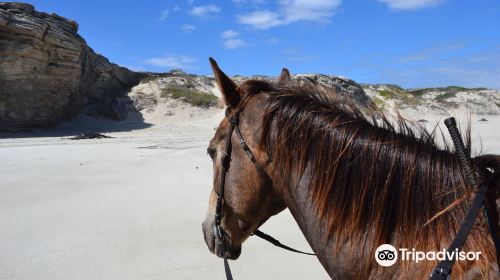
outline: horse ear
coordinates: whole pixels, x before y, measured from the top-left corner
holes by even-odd
[[[289,70],[287,68],[283,68],[281,73],[278,79],[277,83],[280,85],[285,85],[291,82],[291,76]]]
[[[239,103],[240,99],[240,95],[237,91],[237,86],[218,66],[216,61],[211,57],[209,59],[216,82],[218,87],[222,94],[226,106],[235,106]]]

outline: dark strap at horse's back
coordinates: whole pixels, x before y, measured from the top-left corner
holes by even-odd
[[[481,185],[481,189],[477,193],[473,201],[464,221],[461,225],[459,230],[457,234],[448,248],[448,252],[452,252],[456,250],[456,249],[460,250],[463,246],[475,222],[477,216],[484,202],[485,196],[486,187]],[[432,280],[447,279],[451,274],[453,266],[456,260],[454,259],[445,259],[440,262],[433,271],[430,278]]]
[[[497,196],[486,197],[485,204],[485,208],[488,214],[487,215],[488,222],[490,233],[492,237],[495,247],[496,254],[497,260],[497,265],[500,273],[500,236],[499,215],[495,198]]]
[[[457,234],[448,248],[448,253],[462,248],[471,230],[480,211],[483,206],[484,214],[492,238],[494,243],[496,252],[498,269],[500,270],[500,240],[498,228],[498,212],[496,205],[495,197],[486,197],[489,188],[488,184],[481,183],[479,186],[470,208]],[[465,172],[466,178],[472,186],[477,185],[475,173],[472,170],[471,164],[462,139],[454,118],[445,119],[445,124],[447,127],[452,140],[463,171]],[[430,280],[444,280],[449,279],[456,259],[445,259],[435,267],[430,276]]]

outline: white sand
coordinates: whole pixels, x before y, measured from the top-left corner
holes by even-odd
[[[31,138],[0,139],[0,170],[1,174],[0,197],[0,279],[225,279],[222,260],[211,254],[204,243],[201,227],[207,208],[212,179],[212,166],[206,151],[207,144],[223,114],[221,110],[209,119],[197,118],[185,120],[185,114],[171,117],[168,122],[149,128],[128,132],[104,133],[116,138],[93,140],[67,140],[61,139],[79,131],[107,127],[113,122],[93,122],[87,118],[65,125],[55,131],[20,134]],[[316,258],[288,253],[262,241],[251,237],[244,245],[240,260],[230,262],[236,279],[303,279],[310,275],[313,279],[329,279]],[[305,249],[309,247],[289,213],[285,212],[269,221],[263,228],[290,245]],[[123,122],[124,128],[135,119]]]
[[[201,226],[206,210],[212,179],[211,162],[205,154],[206,146],[223,114],[219,111],[202,113],[192,117],[185,114],[167,117],[163,123],[139,130],[127,131],[137,120],[132,117],[106,134],[116,138],[74,141],[60,138],[73,135],[82,129],[89,130],[101,128],[109,131],[115,123],[107,121],[97,122],[84,118],[51,131],[32,133],[12,134],[0,140],[0,279],[224,279],[223,261],[211,254],[204,243]],[[316,258],[286,252],[255,238],[251,238],[244,244],[241,257],[231,263],[235,279],[329,279]],[[310,249],[287,210],[264,225],[263,230],[274,235],[285,243],[306,250]],[[500,117],[487,117],[487,122],[473,122],[474,135],[482,135],[484,151],[500,153]],[[158,116],[146,116],[146,121],[158,120]]]

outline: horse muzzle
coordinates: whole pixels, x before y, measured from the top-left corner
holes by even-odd
[[[203,231],[205,242],[210,252],[221,258],[225,255],[229,259],[234,260],[238,258],[241,254],[241,245],[234,246],[231,242],[229,236],[220,226],[213,225],[210,230],[206,229],[209,228],[203,223]]]

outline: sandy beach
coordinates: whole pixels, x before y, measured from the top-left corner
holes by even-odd
[[[0,135],[0,169],[2,181],[0,188],[0,263],[1,279],[224,279],[223,261],[211,254],[204,243],[200,225],[205,215],[212,179],[212,165],[206,153],[206,146],[223,114],[221,108],[214,111],[202,112],[190,117],[180,114],[160,122],[153,116],[145,117],[146,128],[127,130],[136,126],[134,115],[119,123],[82,117],[72,122],[63,124],[52,130]],[[235,279],[329,279],[316,258],[286,252],[254,237],[244,243],[241,257],[231,263]],[[306,250],[311,250],[289,212],[285,211],[267,222],[262,229],[289,245]],[[500,118],[487,116],[488,121],[479,122],[477,116],[472,116],[474,144],[477,148],[481,137],[484,153],[500,153]],[[98,130],[114,138],[88,140],[69,140],[68,137],[90,129]]]
[[[3,135],[0,141],[1,171],[0,219],[2,226],[0,233],[0,279],[224,279],[223,261],[211,254],[204,243],[201,226],[207,208],[212,179],[212,164],[206,153],[206,146],[223,114],[222,110],[209,119],[194,120],[187,123],[169,123],[131,132],[105,132],[115,138],[77,141],[65,139],[78,131],[70,127],[106,127],[106,121],[91,124],[86,120],[69,123],[51,131]],[[303,279],[308,276],[317,279],[329,279],[316,258],[289,253],[251,237],[244,245],[242,255],[239,260],[231,262],[234,275],[239,279]],[[283,241],[299,248],[310,249],[288,211],[264,224],[263,230],[272,233]]]

